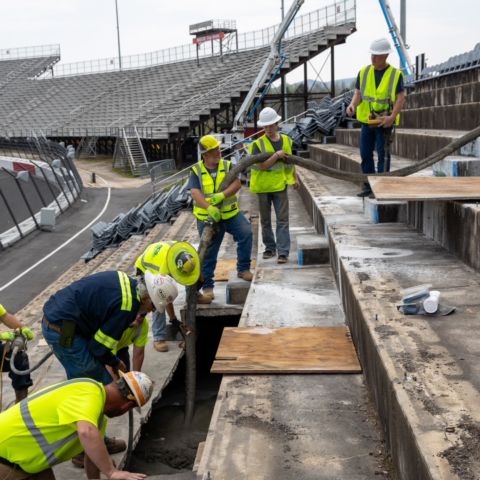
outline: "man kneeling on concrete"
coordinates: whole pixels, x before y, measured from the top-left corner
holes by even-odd
[[[121,379],[106,386],[94,380],[86,378],[70,380],[47,387],[23,400],[18,404],[0,414],[0,478],[11,480],[54,480],[53,466],[66,461],[77,455],[84,450],[87,479],[100,479],[100,472],[109,479],[128,480],[143,480],[147,475],[118,470],[109,455],[102,437],[106,428],[106,416],[111,418],[122,415],[134,407],[140,407],[146,404],[152,395],[153,383],[148,376],[140,372],[120,373]]]

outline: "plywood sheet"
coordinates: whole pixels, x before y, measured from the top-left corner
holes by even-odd
[[[233,374],[328,373],[358,373],[362,371],[347,327],[343,326],[331,327],[305,327],[272,329],[261,327],[224,328],[222,338],[211,371],[212,373]]]
[[[408,200],[412,201],[423,200],[471,200],[480,199],[480,177],[376,177],[370,176],[368,179],[377,200]]]
[[[237,259],[219,259],[217,263],[215,271],[215,281],[228,281],[231,272],[236,272],[236,268]],[[256,261],[252,259],[251,265],[251,269],[255,269]]]

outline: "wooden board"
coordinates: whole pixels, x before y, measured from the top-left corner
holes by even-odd
[[[211,369],[212,373],[232,374],[315,373],[359,373],[361,370],[348,328],[344,326],[336,327],[307,327],[271,329],[262,327],[225,328],[217,351],[216,358]]]
[[[377,200],[408,200],[412,201],[423,200],[471,200],[480,199],[480,177],[377,177],[369,176],[368,179]]]
[[[217,261],[215,272],[215,278],[214,276],[215,281],[228,281],[231,272],[236,272],[236,268],[237,260],[235,259],[222,259]],[[256,265],[256,261],[252,259],[251,266],[251,270],[254,270]]]

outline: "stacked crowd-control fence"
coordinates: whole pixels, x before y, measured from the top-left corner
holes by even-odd
[[[9,138],[0,136],[0,206],[0,244],[2,248],[14,243],[36,229],[42,228],[41,209],[45,207],[51,215],[59,215],[68,209],[80,195],[83,185],[73,161],[74,153],[72,148],[66,148],[62,145],[43,138]]]

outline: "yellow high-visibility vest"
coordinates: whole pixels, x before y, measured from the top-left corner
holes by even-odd
[[[372,111],[379,113],[385,111],[390,111],[396,100],[396,89],[401,75],[401,71],[391,66],[388,67],[384,73],[380,84],[376,88],[375,80],[374,66],[368,65],[360,70],[360,90],[362,101],[358,106],[356,112],[357,120],[362,123],[367,123],[370,115]],[[400,119],[400,115],[397,115],[394,124],[398,126]]]
[[[37,473],[52,467],[57,464],[69,460],[83,451],[77,432],[77,421],[85,421],[91,423],[104,433],[106,428],[106,419],[103,412],[106,399],[105,389],[102,384],[94,380],[86,378],[77,378],[47,387],[33,394],[0,414],[0,457],[18,465],[27,473]]]
[[[147,270],[154,274],[168,275],[170,273],[167,264],[167,260],[166,260],[168,251],[175,241],[163,241],[150,244],[145,250],[137,259],[134,266],[143,273]]]
[[[202,160],[193,166],[192,170],[198,177],[202,193],[207,201],[208,202],[210,197],[215,193],[220,192],[220,187],[222,182],[226,175],[230,170],[231,166],[231,162],[223,159],[221,159],[218,165],[217,170],[216,179],[214,180]],[[220,205],[217,205],[220,211],[222,220],[226,220],[233,217],[239,213],[238,199],[236,195],[230,197],[226,197]],[[193,212],[196,218],[203,221],[207,220],[209,216],[207,210],[201,207],[194,202]]]
[[[255,193],[268,193],[282,191],[289,185],[295,185],[295,169],[293,165],[287,165],[282,161],[278,161],[267,170],[261,170],[258,165],[251,166],[250,190]],[[261,153],[274,153],[275,150],[268,136],[265,134],[250,145],[250,155],[253,151],[254,145],[256,145]],[[281,134],[283,142],[283,146],[282,150],[291,156],[293,141],[288,135]]]

